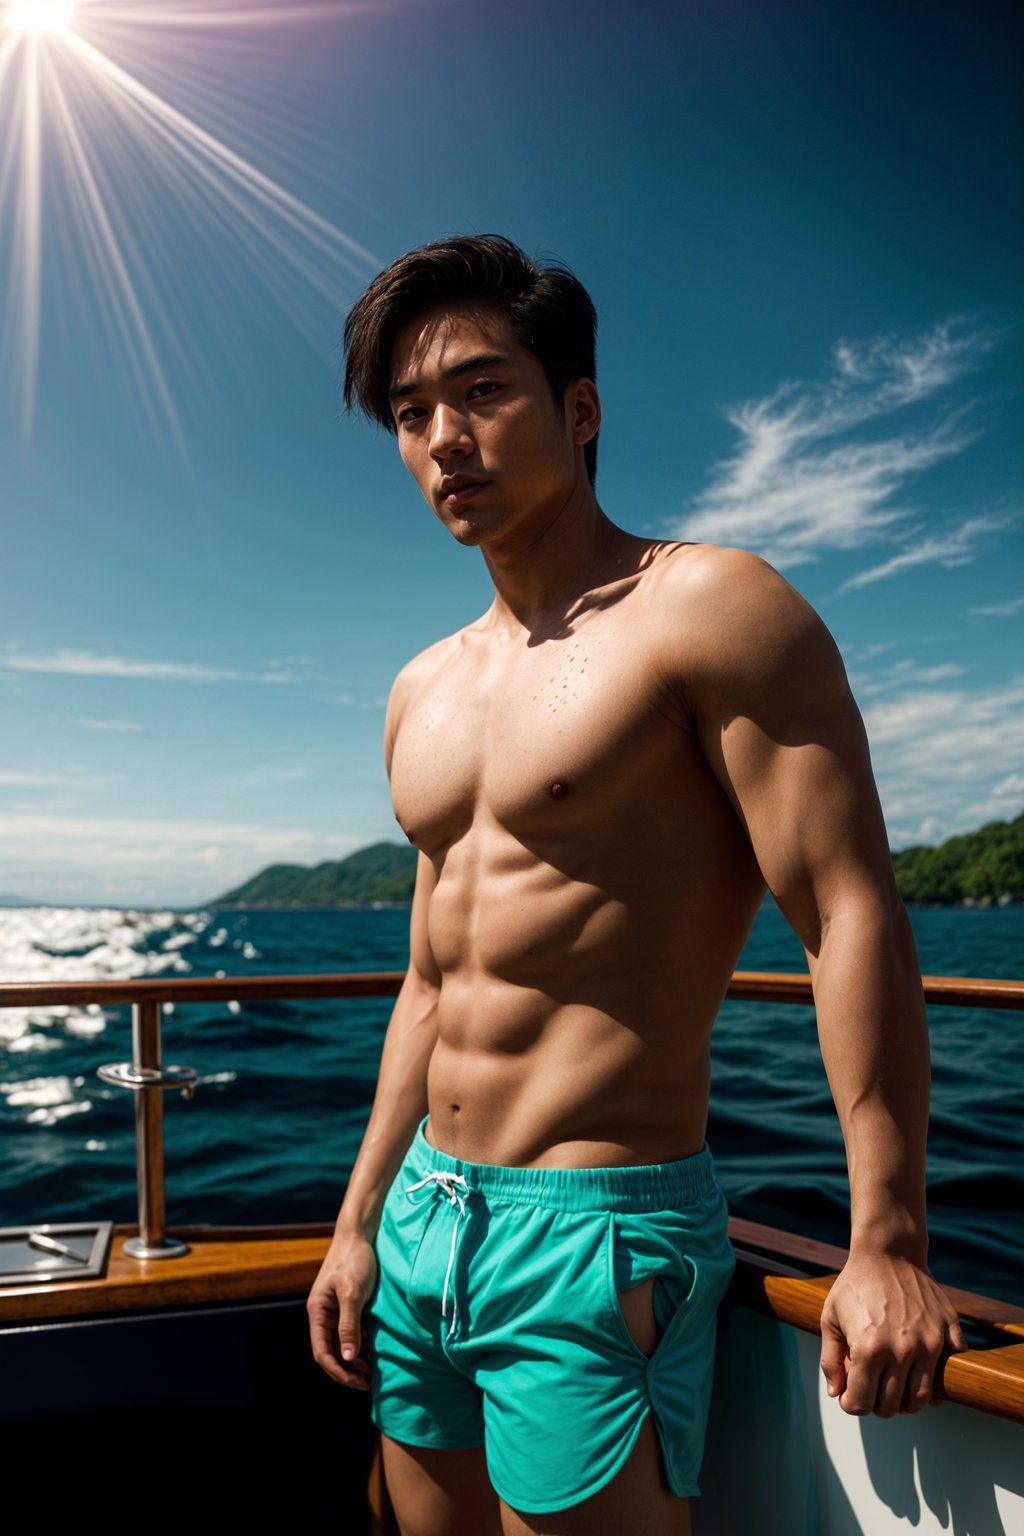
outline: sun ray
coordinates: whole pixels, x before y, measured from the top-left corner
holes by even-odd
[[[27,441],[32,436],[37,387],[41,298],[41,259],[42,145],[40,99],[39,56],[36,37],[28,33],[22,37],[18,104],[21,130],[18,142],[17,188],[12,231],[11,284],[8,293],[0,355],[7,356],[13,352],[20,371],[21,386],[18,410],[22,441]]]
[[[250,80],[233,37],[250,36],[252,48],[275,27],[338,21],[369,7],[359,0],[289,5],[262,3],[200,5],[192,0],[84,0],[62,7],[44,0],[15,5],[0,3],[0,275],[9,268],[0,337],[2,381],[15,398],[22,443],[31,444],[39,382],[42,326],[47,323],[49,284],[59,282],[67,323],[87,336],[107,391],[120,387],[150,431],[186,458],[186,429],[179,405],[212,388],[212,346],[228,347],[231,307],[216,298],[261,290],[254,319],[262,325],[268,299],[308,336],[313,296],[340,309],[344,290],[380,268],[377,257],[282,183],[280,166],[306,169],[284,133],[269,139],[265,113],[262,139],[243,119],[238,91],[230,92],[232,62],[241,82]],[[190,32],[204,37],[203,49],[185,53],[172,36],[186,42]],[[277,158],[277,177],[256,161]],[[201,286],[193,279],[197,270],[210,274]],[[169,45],[154,51],[161,32]]]
[[[69,110],[64,93],[54,71],[51,80],[57,117],[78,177],[73,183],[83,195],[81,207],[85,227],[89,230],[96,268],[101,277],[137,385],[142,394],[153,428],[158,426],[159,418],[153,410],[153,393],[164,412],[164,419],[180,451],[184,452],[184,442],[177,413],[170,396],[156,350],[127,264],[108,212],[100,186],[83,146],[81,136]]]

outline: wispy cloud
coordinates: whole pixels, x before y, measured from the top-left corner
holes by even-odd
[[[65,782],[63,776],[57,773],[20,770],[0,770],[0,786],[15,786],[19,787],[36,786],[42,786],[51,787]]]
[[[924,666],[913,658],[904,658],[874,672],[852,665],[848,668],[848,676],[851,687],[858,701],[879,696],[949,681],[964,674],[967,669],[963,663],[947,662]]]
[[[123,733],[136,732],[141,732],[144,728],[141,723],[127,720],[115,719],[79,718],[74,722],[83,728],[95,731]]]
[[[343,706],[364,710],[375,711],[385,708],[387,701],[386,695],[381,695],[363,699],[349,693],[342,693],[331,696],[330,701]]]
[[[892,419],[927,401],[978,366],[1001,338],[998,333],[952,319],[915,338],[884,337],[865,342],[841,342],[834,351],[832,375],[822,384],[786,383],[769,396],[730,408],[725,415],[740,437],[736,451],[714,469],[709,486],[689,505],[679,530],[686,538],[753,548],[775,564],[790,567],[816,560],[825,552],[858,549],[873,543],[913,538],[905,529],[913,509],[897,500],[909,479],[962,452],[980,432],[965,409],[943,409],[922,425]],[[950,555],[941,553],[946,541],[940,536],[933,553],[922,539],[864,577],[873,581],[929,559],[971,558],[969,539]],[[975,517],[969,538],[987,531],[987,520]]]
[[[1007,526],[1011,520],[1008,516],[980,515],[969,519],[945,535],[927,535],[919,537],[921,530],[917,529],[907,536],[908,541],[899,553],[878,565],[861,571],[852,576],[836,590],[840,593],[876,582],[918,565],[934,563],[950,568],[970,562],[975,557],[977,541],[985,534]]]
[[[278,768],[267,766],[254,766],[239,774],[225,776],[222,781],[224,787],[237,790],[263,787],[268,784],[308,779],[309,769],[301,766],[284,768]]]
[[[0,666],[11,671],[63,674],[67,675],[179,681],[204,684],[240,681],[264,683],[290,683],[298,680],[294,673],[283,670],[248,672],[196,663],[182,663],[97,654],[86,650],[60,648],[47,654],[27,655],[11,650],[0,661]]]
[[[1013,817],[1024,805],[1024,777],[1019,770],[1024,757],[1024,674],[1000,685],[981,689],[928,687],[920,674],[907,673],[907,686],[883,690],[863,710],[878,785],[891,841],[896,847],[918,841],[933,841],[974,828],[987,820]]]
[[[4,852],[0,881],[6,889],[58,893],[50,899],[124,900],[141,902],[206,899],[243,881],[271,862],[311,863],[324,858],[341,857],[365,843],[367,837],[335,831],[271,827],[256,822],[48,814],[0,814],[0,844]]]
[[[1024,609],[1024,594],[1016,598],[1003,602],[975,607],[968,610],[971,615],[987,617],[1011,617]]]

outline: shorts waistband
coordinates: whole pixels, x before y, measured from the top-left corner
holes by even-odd
[[[448,1155],[432,1146],[423,1133],[429,1116],[423,1117],[405,1160],[405,1170],[420,1176],[435,1172],[463,1178],[471,1189],[492,1200],[527,1203],[564,1211],[654,1211],[696,1202],[719,1191],[714,1161],[706,1142],[699,1152],[685,1158],[656,1164],[610,1167],[540,1168],[471,1163]]]

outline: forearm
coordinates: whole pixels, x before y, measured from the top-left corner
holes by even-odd
[[[427,1071],[437,1037],[437,990],[409,972],[398,997],[386,1035],[373,1107],[336,1224],[336,1232],[356,1230],[371,1239],[375,1236],[384,1199],[427,1108]]]
[[[832,914],[823,931],[817,959],[812,959],[812,976],[822,1055],[845,1140],[851,1193],[851,1251],[881,1251],[906,1257],[921,1265],[926,1262],[925,1161],[930,1079],[927,1026],[921,982],[909,920],[901,902],[869,898],[850,902]]]

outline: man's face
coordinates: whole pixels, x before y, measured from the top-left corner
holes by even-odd
[[[580,478],[570,410],[564,420],[558,411],[540,361],[512,339],[502,316],[490,306],[467,302],[435,309],[414,318],[397,333],[391,357],[391,400],[401,455],[429,504],[460,544],[498,546],[517,531],[542,531],[561,509]]]

